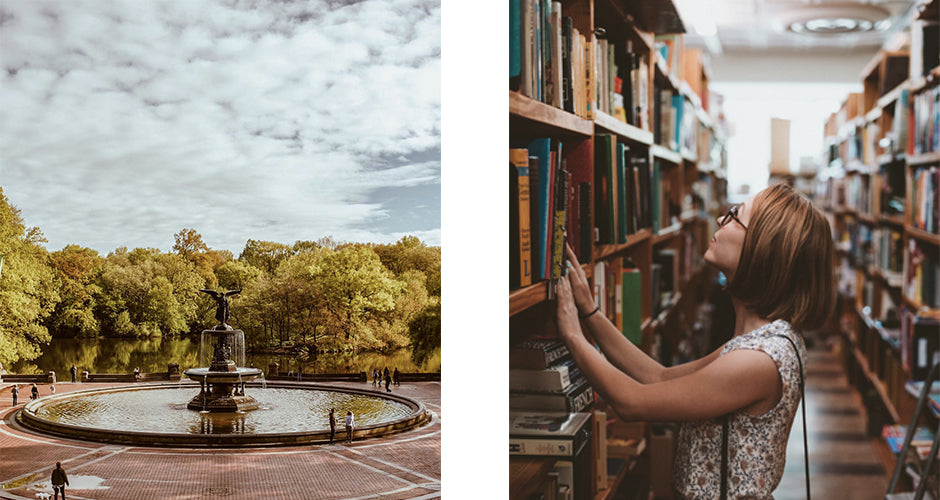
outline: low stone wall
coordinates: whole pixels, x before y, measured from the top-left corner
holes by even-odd
[[[287,373],[280,372],[278,373],[265,373],[265,380],[294,381],[338,381],[363,382],[367,381],[365,372],[353,373],[325,373],[307,374],[303,373],[299,374]]]
[[[1,380],[5,383],[17,384],[32,383],[55,383],[56,379],[54,374],[50,373],[51,374],[4,374]]]

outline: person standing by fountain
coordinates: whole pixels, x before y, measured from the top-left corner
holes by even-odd
[[[18,394],[19,392],[18,385],[14,384],[13,388],[11,390],[12,394],[13,406],[15,407],[18,403]]]
[[[76,383],[77,381],[77,371],[78,371],[76,366],[73,362],[73,364],[70,369],[72,383]]]
[[[331,431],[330,438],[330,444],[333,444],[335,436],[336,428],[335,408],[331,408],[329,413],[330,433]]]
[[[39,391],[37,385],[33,382],[31,389],[31,400],[35,400],[39,398]]]
[[[352,442],[354,423],[354,417],[352,411],[347,411],[345,419],[345,424],[347,435],[346,443],[350,443]]]
[[[51,480],[54,492],[54,500],[58,500],[58,496],[61,491],[62,500],[66,500],[65,491],[65,486],[70,484],[69,483],[66,472],[61,466],[61,462],[56,462],[56,467],[52,473]]]

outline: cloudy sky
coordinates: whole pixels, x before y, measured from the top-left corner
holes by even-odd
[[[107,253],[121,246],[171,249],[174,234],[186,227],[197,230],[211,248],[231,250],[237,257],[248,238],[289,243],[329,236],[341,241],[392,242],[411,234],[431,245],[441,245],[441,20],[439,0],[292,1],[194,0],[125,1],[71,0],[67,2],[0,0],[0,185],[11,203],[20,209],[27,226],[39,226],[53,251],[74,243]]]

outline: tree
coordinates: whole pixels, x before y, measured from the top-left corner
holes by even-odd
[[[427,276],[426,288],[431,295],[441,297],[441,254],[440,247],[427,246],[414,236],[405,236],[393,245],[375,245],[374,250],[379,256],[384,266],[398,276],[410,270],[418,270]]]
[[[441,307],[439,302],[434,305],[429,307],[413,319],[409,325],[409,329],[412,346],[412,352],[411,357],[413,362],[419,366],[423,364],[437,348],[441,347]]]
[[[198,313],[203,310],[195,300],[199,289],[205,287],[205,280],[197,271],[191,262],[176,254],[162,254],[153,249],[136,249],[128,253],[125,249],[120,249],[107,257],[99,281],[103,293],[98,301],[98,316],[106,332],[122,336],[135,336],[140,337],[181,334],[190,330],[197,322],[197,318],[204,320]]]
[[[70,245],[50,255],[50,261],[55,273],[55,282],[60,298],[48,322],[53,331],[53,335],[84,336],[96,336],[99,332],[99,324],[94,312],[96,304],[96,296],[101,295],[101,289],[97,282],[103,267],[104,261],[95,250],[75,245]]]
[[[175,243],[172,250],[182,257],[189,259],[196,254],[208,251],[208,246],[204,243],[201,235],[194,229],[185,228],[174,235]]]
[[[334,339],[339,340],[339,335],[343,334],[345,342],[353,339],[355,345],[363,347],[373,347],[374,336],[367,323],[373,314],[391,311],[395,305],[395,298],[402,288],[401,282],[397,281],[382,264],[378,256],[371,248],[361,245],[353,245],[324,255],[319,272],[314,276],[324,296],[324,305],[331,323],[330,328]]]
[[[12,206],[0,187],[0,254],[3,258],[2,274],[0,278],[0,362],[7,366],[21,359],[30,360],[39,356],[41,345],[49,342],[51,337],[44,322],[52,312],[59,298],[54,285],[54,273],[48,262],[48,252],[39,244],[45,241],[37,228],[26,229],[19,210]]]
[[[269,274],[273,274],[282,261],[294,253],[290,246],[284,244],[273,242],[253,240],[249,239],[238,259],[242,260],[264,271]]]

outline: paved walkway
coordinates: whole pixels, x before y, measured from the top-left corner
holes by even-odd
[[[136,447],[91,443],[41,435],[22,429],[13,419],[12,398],[8,387],[0,390],[0,498],[35,500],[37,492],[51,492],[50,476],[56,461],[61,461],[69,476],[68,498],[78,500],[252,499],[422,499],[441,498],[441,387],[439,382],[405,383],[394,391],[422,402],[434,416],[430,424],[415,430],[382,438],[357,441],[348,446],[340,444],[284,448],[202,450]],[[127,384],[102,384],[61,383],[56,385],[57,393]],[[29,384],[20,384],[20,407],[28,400]],[[368,383],[334,383],[339,386],[372,388]],[[49,385],[40,385],[40,394],[49,394]]]

